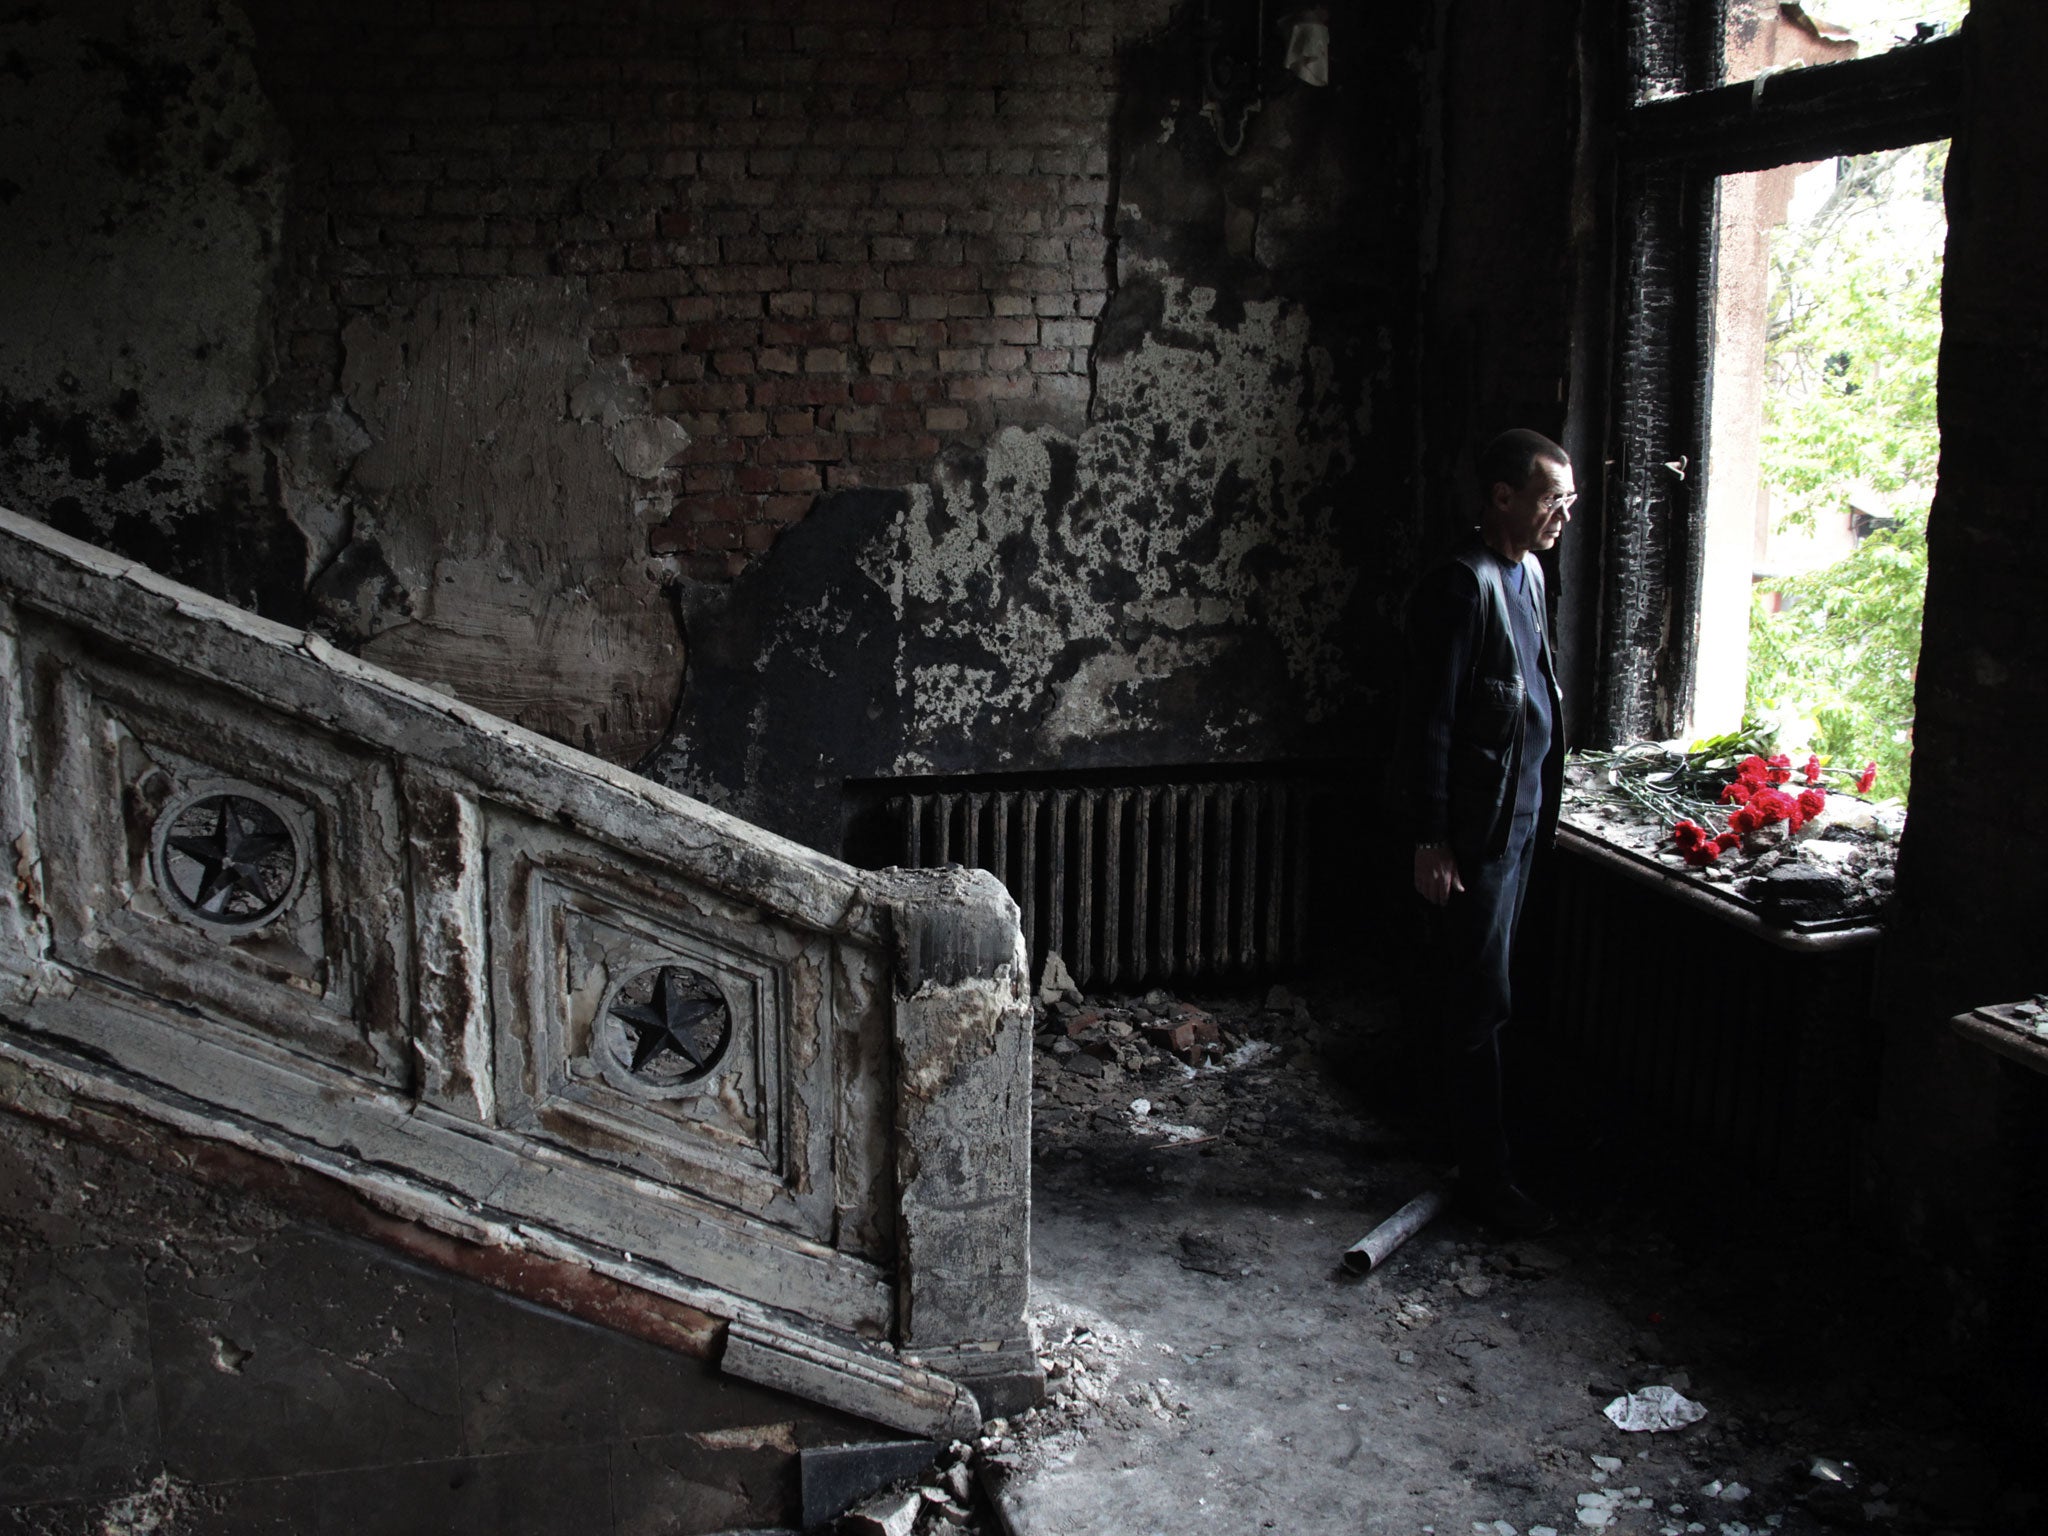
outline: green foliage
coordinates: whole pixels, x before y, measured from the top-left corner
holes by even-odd
[[[1903,796],[1908,788],[1913,689],[1926,575],[1926,519],[1939,457],[1936,391],[1943,222],[1940,199],[1947,145],[1936,143],[1846,160],[1835,191],[1812,219],[1773,234],[1763,471],[1784,505],[1781,523],[1809,525],[1818,513],[1845,514],[1854,495],[1884,508],[1887,521],[1833,567],[1777,583],[1786,607],[1774,615],[1759,601],[1752,611],[1748,708],[1752,714],[1795,715],[1813,722],[1812,748],[1837,762],[1878,760],[1881,792]]]
[[[1879,763],[1878,794],[1905,798],[1910,784],[1910,730],[1926,576],[1925,507],[1892,528],[1872,533],[1849,558],[1823,571],[1780,583],[1788,607],[1772,615],[1759,599],[1752,610],[1748,708],[1755,713],[1797,714],[1814,722],[1809,746],[1836,767],[1858,766],[1867,759]]]

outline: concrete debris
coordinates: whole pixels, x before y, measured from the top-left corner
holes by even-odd
[[[1009,1443],[1007,1421],[990,1420],[975,1441],[954,1440],[916,1480],[902,1482],[864,1501],[830,1528],[839,1536],[953,1536],[957,1531],[982,1536],[997,1530],[984,1509],[979,1476],[994,1448]]]
[[[1139,1334],[1120,1329],[1097,1314],[1051,1297],[1043,1281],[1035,1285],[1030,1319],[1047,1385],[1046,1401],[1010,1419],[989,1421],[975,1447],[976,1459],[998,1479],[1069,1461],[1092,1431],[1105,1424],[1132,1424],[1139,1415],[1152,1422],[1187,1412],[1167,1379],[1124,1382],[1123,1372],[1145,1342]]]
[[[906,1492],[897,1491],[878,1495],[844,1517],[840,1528],[850,1536],[912,1536],[924,1503],[919,1489]]]
[[[215,1335],[210,1338],[211,1362],[215,1369],[225,1374],[240,1374],[244,1365],[253,1357],[253,1351],[242,1347],[230,1339]]]
[[[1048,952],[1042,971],[1038,998],[1042,1005],[1050,1006],[1063,1001],[1078,1004],[1082,995],[1058,952]]]
[[[1230,1053],[1221,1064],[1227,1069],[1240,1069],[1256,1065],[1277,1055],[1281,1048],[1269,1041],[1254,1040],[1245,1042]]]
[[[1654,1509],[1654,1500],[1643,1496],[1641,1487],[1630,1486],[1618,1489],[1594,1489],[1578,1495],[1576,1519],[1580,1525],[1591,1528],[1603,1528],[1614,1525],[1619,1517],[1629,1511]]]
[[[1334,1096],[1321,1066],[1334,1038],[1284,986],[1271,988],[1262,1004],[1240,1000],[1181,1001],[1157,989],[1136,998],[1086,997],[1064,985],[1056,954],[1044,966],[1033,1080],[1034,1150],[1041,1160],[1065,1156],[1078,1142],[1112,1129],[1165,1150],[1187,1148],[1210,1154],[1226,1146],[1272,1146],[1289,1130],[1321,1122],[1334,1129],[1352,1124],[1350,1113]]]
[[[1394,1320],[1403,1328],[1418,1329],[1430,1326],[1437,1320],[1437,1313],[1422,1297],[1422,1293],[1411,1293],[1397,1298],[1395,1303]]]

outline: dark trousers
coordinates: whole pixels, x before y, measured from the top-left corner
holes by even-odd
[[[1444,988],[1440,1043],[1446,1131],[1464,1177],[1481,1182],[1501,1182],[1511,1177],[1504,1115],[1499,1031],[1512,1015],[1510,962],[1535,851],[1535,817],[1515,817],[1504,854],[1459,871],[1465,890],[1453,892],[1438,925],[1436,965]]]

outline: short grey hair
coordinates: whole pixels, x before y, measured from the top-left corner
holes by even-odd
[[[1565,466],[1571,465],[1568,453],[1554,441],[1530,429],[1517,428],[1505,431],[1491,441],[1481,453],[1478,463],[1479,485],[1483,496],[1490,497],[1493,485],[1503,483],[1518,491],[1527,484],[1539,460]]]

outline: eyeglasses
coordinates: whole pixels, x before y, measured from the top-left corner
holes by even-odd
[[[1555,513],[1568,510],[1573,506],[1578,498],[1577,493],[1552,493],[1541,498],[1539,505],[1548,513]]]

